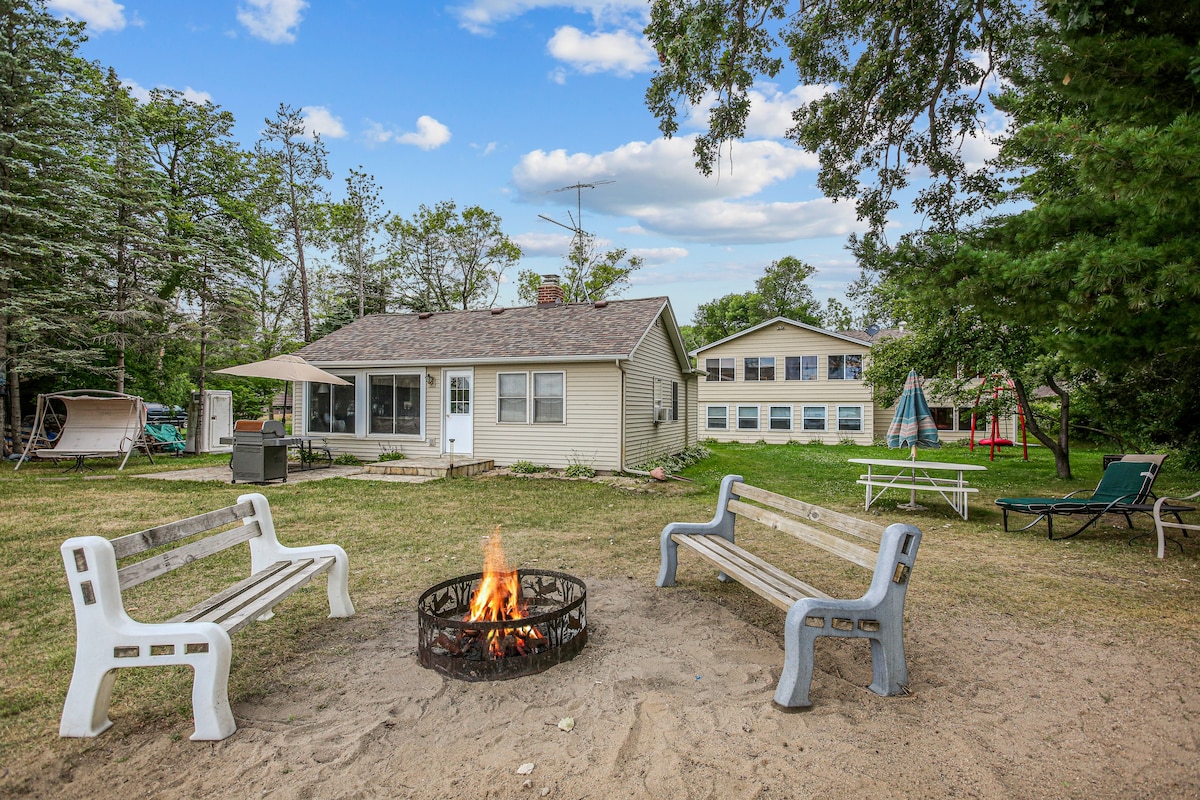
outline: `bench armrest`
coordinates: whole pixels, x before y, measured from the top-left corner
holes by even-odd
[[[259,492],[239,496],[238,503],[249,502],[254,506],[254,514],[243,519],[243,524],[248,525],[257,521],[261,534],[249,540],[251,552],[251,572],[257,573],[280,561],[292,561],[325,557],[333,557],[335,562],[328,575],[328,593],[332,617],[346,617],[355,614],[348,592],[348,556],[342,547],[336,544],[329,544],[295,547],[283,546],[278,540],[270,508],[266,497]]]

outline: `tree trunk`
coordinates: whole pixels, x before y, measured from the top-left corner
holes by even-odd
[[[1057,437],[1052,439],[1043,429],[1034,415],[1031,403],[1022,380],[1014,378],[1013,383],[1025,420],[1025,425],[1028,432],[1033,434],[1036,439],[1053,453],[1057,477],[1064,479],[1072,479],[1069,455],[1068,425],[1070,400],[1068,392],[1057,385],[1051,376],[1047,380],[1048,386],[1060,397],[1060,404]]]

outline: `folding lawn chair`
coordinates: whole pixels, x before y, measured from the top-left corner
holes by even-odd
[[[1052,521],[1055,516],[1084,516],[1088,518],[1078,529],[1058,539],[1070,538],[1079,534],[1108,513],[1121,513],[1125,518],[1128,525],[1132,529],[1131,514],[1139,511],[1150,513],[1148,499],[1153,497],[1151,490],[1161,465],[1163,456],[1128,456],[1124,459],[1110,464],[1103,474],[1100,482],[1088,498],[1075,496],[1087,490],[1079,490],[1061,498],[1000,498],[994,502],[1003,509],[1004,530],[1008,531],[1008,512],[1038,515],[1033,521],[1019,530],[1026,530],[1046,518],[1049,538],[1054,540]]]

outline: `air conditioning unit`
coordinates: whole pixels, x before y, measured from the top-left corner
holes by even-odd
[[[672,412],[669,407],[657,406],[654,409],[654,423],[659,423],[672,421]]]

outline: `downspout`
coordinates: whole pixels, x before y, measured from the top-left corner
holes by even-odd
[[[634,469],[626,466],[625,461],[626,454],[625,450],[626,436],[625,416],[626,402],[626,370],[622,359],[617,359],[615,363],[621,373],[620,390],[620,431],[619,454],[620,471],[624,473],[651,478],[655,477],[650,472]]]

